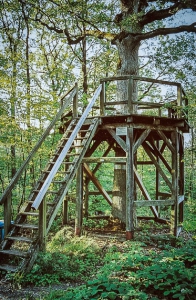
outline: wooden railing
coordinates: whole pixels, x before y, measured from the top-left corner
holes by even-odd
[[[60,154],[48,176],[41,189],[34,201],[32,205],[33,210],[34,209],[38,209],[41,202],[47,191],[49,186],[57,172],[72,144],[79,131],[90,112],[95,102],[99,96],[102,88],[101,84],[100,84],[91,100],[79,120],[70,136],[68,141]]]
[[[13,189],[14,189],[22,175],[29,165],[32,160],[34,156],[40,148],[43,143],[57,122],[61,117],[66,108],[67,109],[73,99],[73,110],[76,114],[77,108],[77,94],[78,92],[77,85],[76,85],[60,99],[61,107],[60,109],[47,128],[26,159],[18,170],[15,175],[10,182],[8,186],[4,191],[1,196],[0,201],[0,205],[4,204],[4,227],[5,235],[6,235],[11,225],[12,218],[11,215],[11,194]]]
[[[108,107],[120,105],[124,104],[127,105],[127,110],[129,114],[138,113],[138,109],[158,109],[158,115],[162,117],[162,110],[167,109],[167,117],[183,118],[181,117],[188,118],[185,112],[185,108],[188,104],[188,100],[184,91],[180,83],[153,79],[144,77],[136,76],[132,76],[126,75],[124,76],[117,76],[113,77],[103,78],[100,81],[102,85],[102,90],[100,100],[100,111],[102,116],[106,116],[106,111]],[[148,82],[153,84],[157,84],[170,86],[177,87],[177,92],[175,101],[167,102],[160,102],[160,103],[140,101],[133,98],[134,93],[133,88],[134,90],[134,85],[137,81],[144,82]],[[127,99],[121,99],[117,101],[111,101],[107,96],[107,87],[110,82],[119,81],[124,81],[127,80],[127,95],[128,95]]]

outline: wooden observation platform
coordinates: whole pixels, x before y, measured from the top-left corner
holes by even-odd
[[[88,214],[88,203],[89,197],[88,184],[91,180],[97,189],[96,194],[100,194],[111,206],[113,201],[110,194],[96,177],[95,173],[104,163],[112,163],[125,170],[126,187],[125,192],[126,203],[125,208],[126,238],[129,240],[133,238],[134,228],[134,211],[140,207],[150,207],[154,220],[162,223],[166,222],[170,223],[171,233],[178,237],[183,219],[184,191],[184,139],[183,134],[189,132],[188,118],[185,113],[188,102],[184,91],[179,83],[151,79],[133,76],[121,76],[102,79],[91,100],[80,117],[78,114],[78,92],[77,85],[61,99],[61,108],[12,180],[0,199],[0,204],[4,205],[4,222],[5,236],[1,244],[0,270],[8,271],[29,270],[32,266],[38,250],[45,248],[48,232],[59,210],[63,210],[63,222],[67,222],[68,209],[69,203],[67,195],[71,184],[76,176],[76,205],[75,234],[80,235],[82,226],[83,210]],[[11,221],[11,194],[21,175],[28,167],[30,162],[39,148],[59,119],[63,122],[60,129],[62,134],[54,153],[41,174],[26,202],[25,201],[12,225]],[[161,86],[160,95],[166,87],[170,87],[174,96],[171,101],[161,100],[157,97],[152,99],[146,92],[141,93],[138,88],[138,100],[134,98],[134,90],[142,81],[147,85],[147,90],[152,86],[157,85]],[[143,165],[154,166],[155,174],[153,191],[146,186],[138,169]],[[127,89],[125,99],[116,99],[116,85],[122,82],[126,83]],[[161,207],[170,207],[170,215],[167,220],[161,217]],[[95,154],[96,150],[104,141],[107,145],[101,155]],[[141,148],[145,154],[145,158],[141,160],[138,154]],[[122,155],[111,155],[118,146]],[[67,111],[72,111],[69,121]],[[138,189],[142,199],[137,199]],[[91,162],[94,166],[93,171],[90,167]],[[83,180],[85,174],[87,180]],[[17,256],[17,260],[12,258]]]

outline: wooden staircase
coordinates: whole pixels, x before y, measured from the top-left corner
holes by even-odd
[[[40,241],[40,237],[45,238],[60,207],[80,164],[98,127],[99,119],[97,118],[87,118],[83,117],[73,119],[61,139],[54,154],[45,168],[31,193],[29,198],[22,207],[9,233],[5,237],[1,244],[0,257],[0,270],[7,272],[17,272],[30,270],[35,260],[38,251],[44,240]]]

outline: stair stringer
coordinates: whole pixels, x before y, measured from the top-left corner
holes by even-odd
[[[74,166],[73,166],[69,176],[66,177],[68,177],[64,184],[62,184],[60,192],[56,199],[55,204],[50,211],[47,216],[47,233],[48,233],[53,222],[62,203],[64,198],[68,191],[71,183],[73,179],[74,178],[82,160],[85,155],[92,140],[94,136],[96,131],[99,124],[99,120],[98,118],[94,118],[92,122],[92,128],[88,138],[83,146],[82,150],[80,154],[76,160]]]

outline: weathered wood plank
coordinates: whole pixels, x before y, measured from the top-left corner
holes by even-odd
[[[175,150],[172,153],[172,197],[174,200],[174,205],[172,206],[171,213],[171,233],[177,236],[178,232],[178,206],[179,208],[178,201],[178,135],[176,131],[174,131],[173,133],[172,131],[171,137],[172,145]]]
[[[45,251],[46,249],[47,232],[46,231],[46,206],[47,208],[46,202],[46,198],[44,198],[41,203],[39,207],[39,237],[40,247],[41,251]]]
[[[100,95],[100,115],[103,116],[101,115],[105,116],[105,105],[106,99],[105,86],[105,82],[100,83],[102,84],[102,87]]]
[[[83,205],[83,178],[82,163],[78,168],[76,175],[76,209],[75,226],[75,234],[78,236],[80,236],[82,228],[82,223]]]
[[[117,135],[116,134],[116,133],[113,129],[109,128],[107,128],[108,131],[115,140],[121,147],[126,153],[128,150],[127,146],[123,139],[122,139]]]
[[[82,161],[86,163],[115,163],[126,162],[126,157],[109,157],[103,156],[105,157],[87,157],[83,158],[83,160]]]
[[[139,147],[146,139],[151,131],[150,129],[146,129],[137,140],[134,146],[134,153],[136,152]]]
[[[170,150],[171,152],[175,152],[175,150],[173,146],[169,141],[167,137],[165,135],[161,130],[157,130],[157,132],[159,135],[163,140],[167,146]]]
[[[167,200],[147,200],[149,201],[143,200],[145,201],[140,200],[134,201],[134,205],[137,207],[141,207],[156,206],[170,206],[174,204],[174,200],[170,199],[165,199]]]
[[[127,154],[126,175],[126,239],[130,241],[133,237],[134,233],[134,168],[133,170],[134,163],[133,142],[133,129],[132,127],[127,129],[126,143],[127,149]]]

